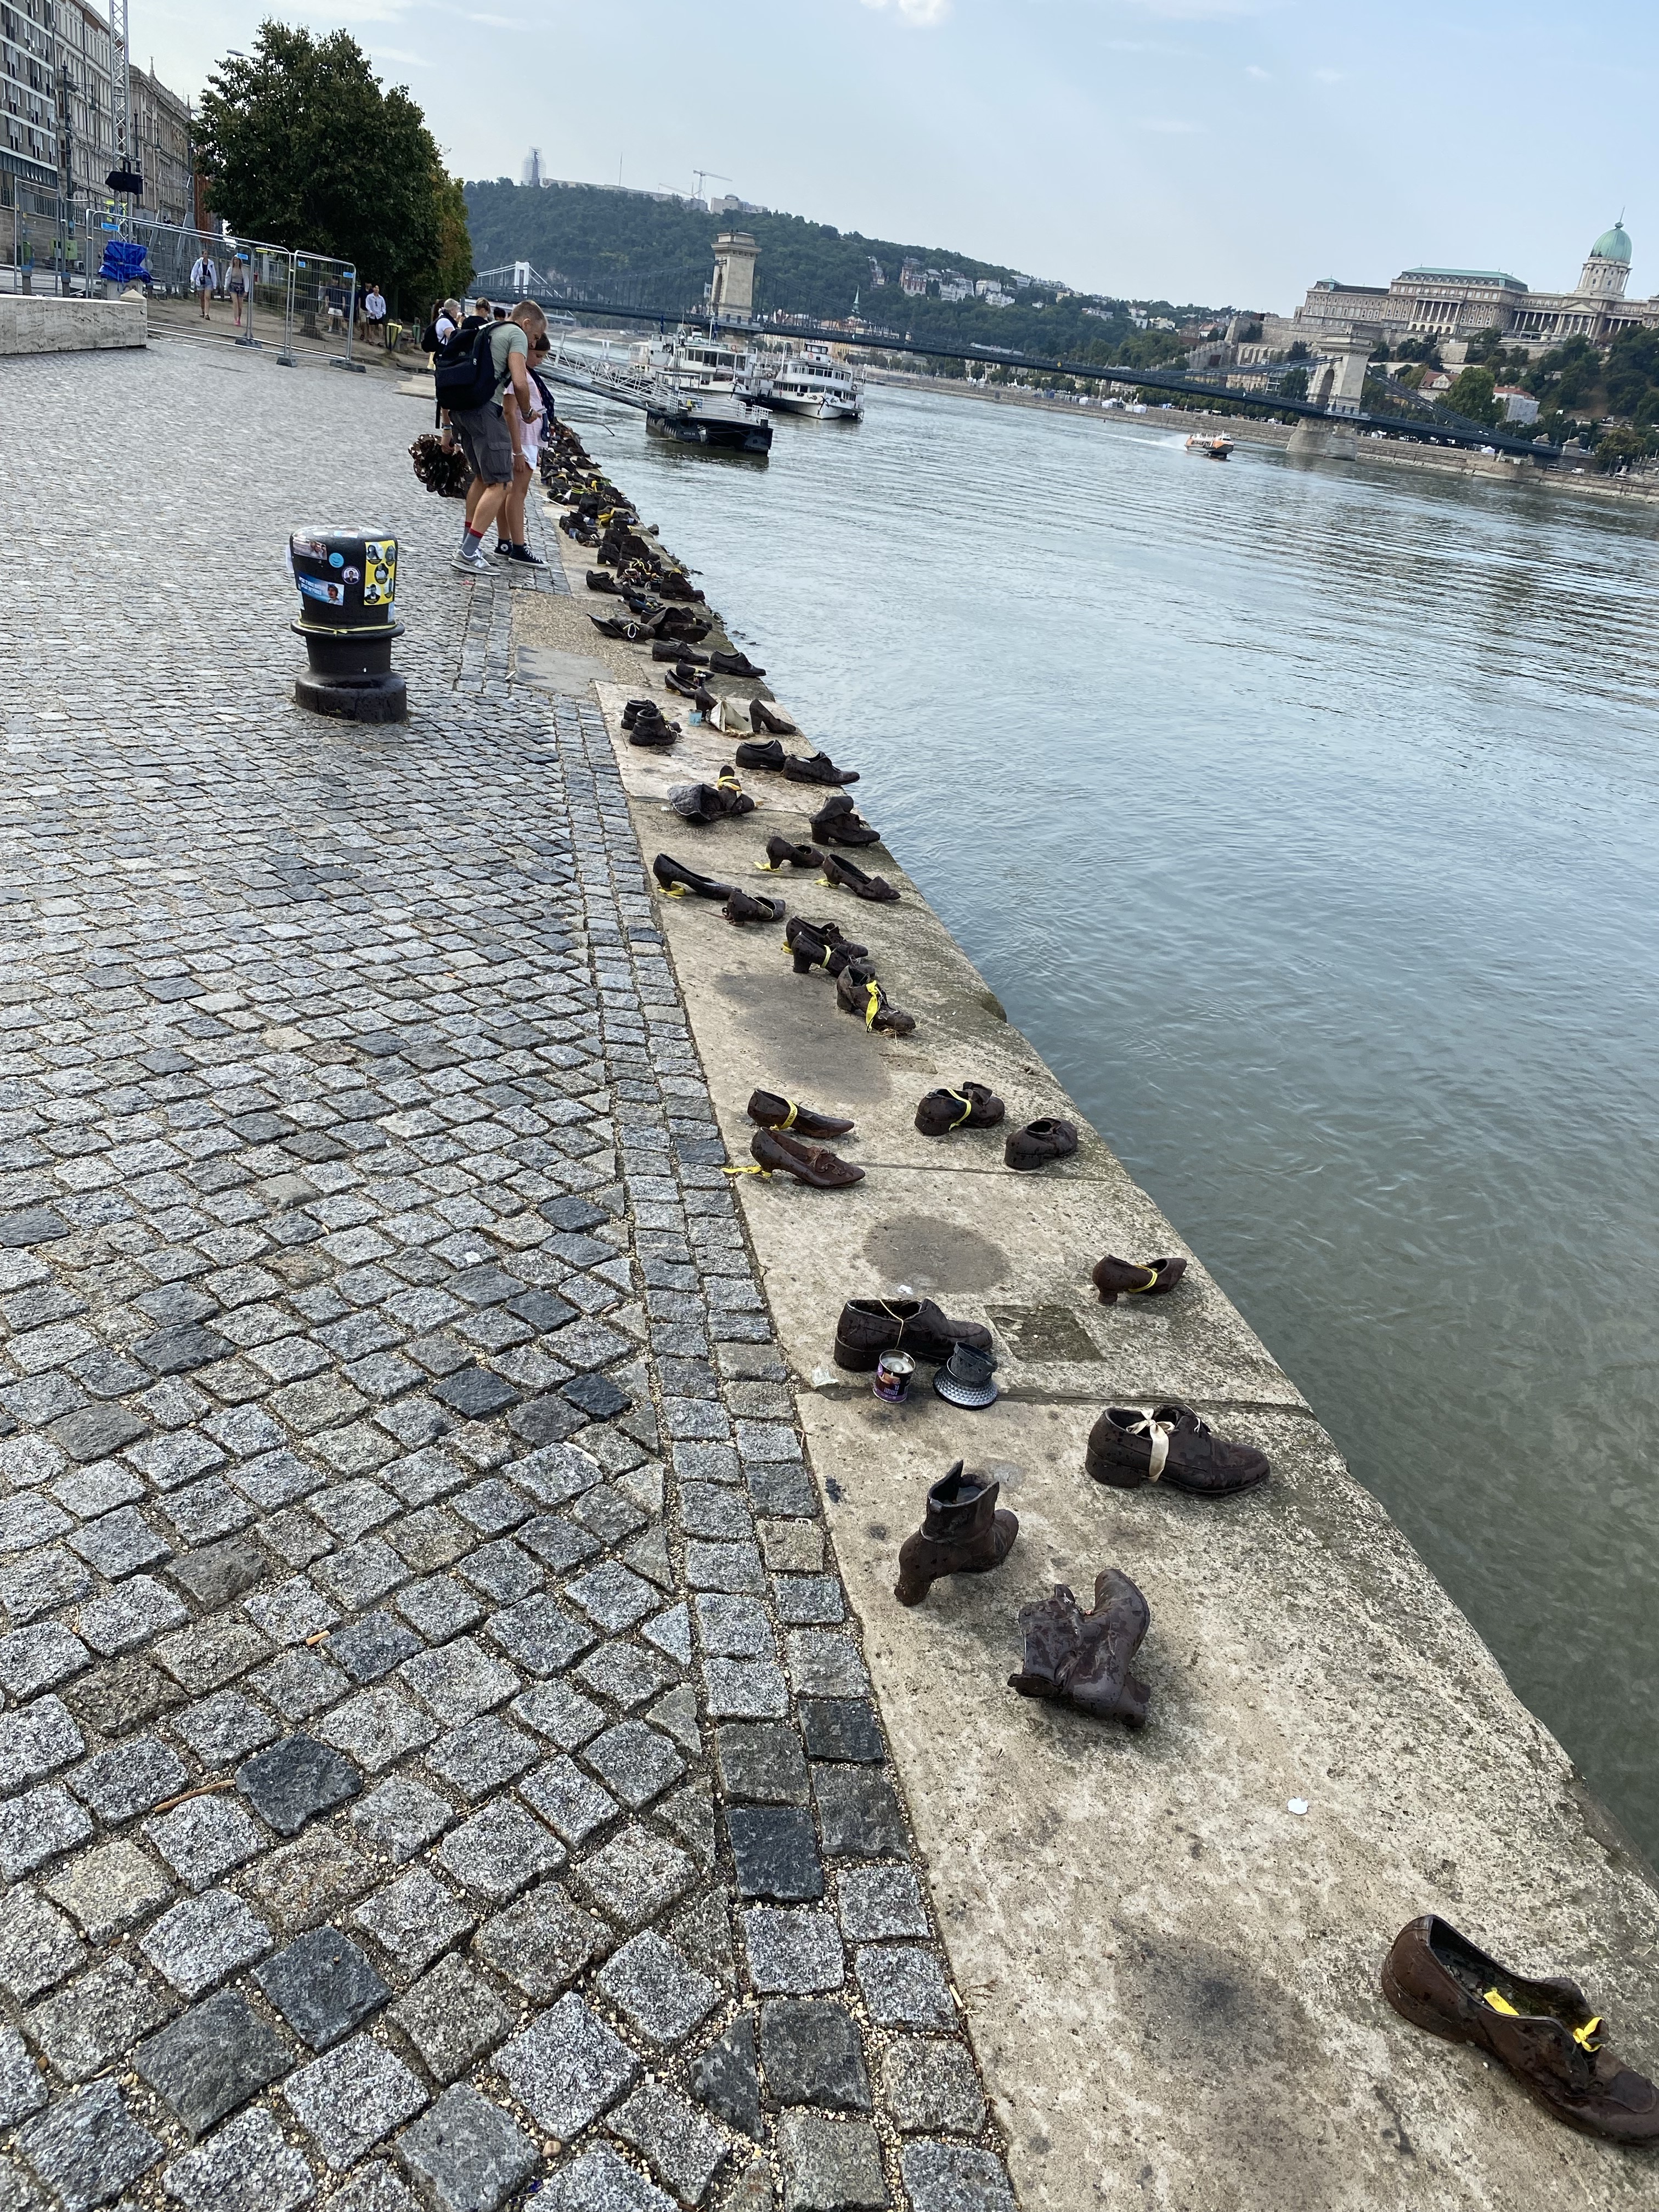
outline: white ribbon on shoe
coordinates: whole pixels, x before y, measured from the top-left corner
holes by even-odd
[[[1156,1419],[1154,1408],[1146,1408],[1142,1411],[1142,1418],[1131,1425],[1127,1431],[1130,1435],[1146,1436],[1150,1438],[1151,1457],[1148,1479],[1153,1481],[1159,1480],[1167,1463],[1170,1439],[1175,1423]]]

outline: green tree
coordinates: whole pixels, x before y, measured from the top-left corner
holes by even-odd
[[[1279,394],[1285,398],[1304,400],[1308,398],[1308,371],[1304,366],[1290,368],[1280,380],[1278,387]]]
[[[351,262],[362,277],[380,280],[394,308],[421,312],[434,292],[465,283],[471,270],[465,203],[459,181],[446,175],[437,146],[407,88],[383,88],[363,52],[344,30],[317,40],[309,31],[267,20],[259,27],[252,55],[226,57],[210,76],[198,110],[198,147],[210,209],[241,234]]]
[[[1492,427],[1502,419],[1505,408],[1494,397],[1495,380],[1490,368],[1471,364],[1464,368],[1444,397],[1445,404],[1455,412],[1480,423]]]

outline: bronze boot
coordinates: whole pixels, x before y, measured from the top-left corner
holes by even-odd
[[[1013,1513],[997,1510],[998,1483],[965,1475],[960,1460],[928,1492],[923,1527],[907,1539],[901,1549],[895,1597],[908,1607],[921,1602],[935,1580],[951,1574],[987,1572],[1000,1565],[1014,1543],[1019,1525]]]

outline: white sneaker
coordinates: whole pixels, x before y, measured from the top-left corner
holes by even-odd
[[[491,575],[494,572],[489,562],[483,557],[480,550],[469,555],[463,550],[458,550],[453,559],[452,566],[459,572],[473,576]]]

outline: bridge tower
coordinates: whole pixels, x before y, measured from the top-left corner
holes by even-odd
[[[721,232],[714,242],[714,270],[709,293],[710,314],[729,320],[744,322],[752,320],[754,300],[754,271],[759,249],[753,234],[741,232]]]
[[[1345,334],[1331,336],[1327,341],[1332,357],[1320,364],[1310,382],[1309,399],[1325,407],[1325,418],[1303,416],[1291,434],[1289,452],[1344,459],[1357,458],[1358,434],[1352,422],[1362,411],[1366,363],[1382,336],[1378,325],[1353,324]]]

